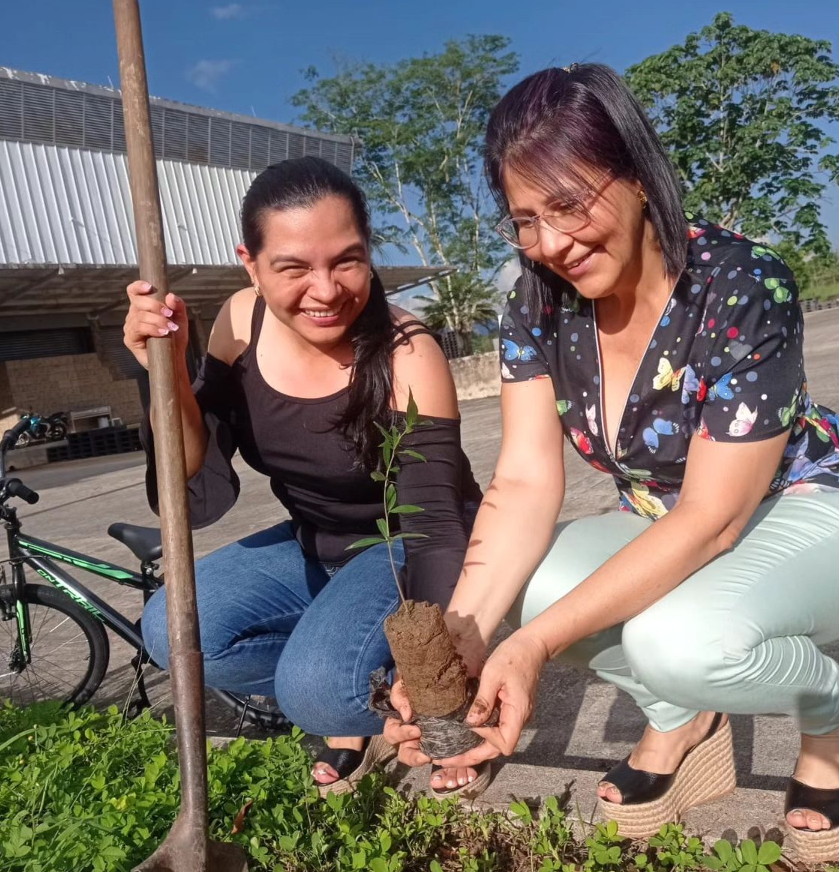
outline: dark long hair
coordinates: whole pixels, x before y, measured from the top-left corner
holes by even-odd
[[[361,467],[370,471],[378,466],[378,443],[381,439],[374,422],[386,423],[390,420],[393,389],[392,356],[398,330],[392,321],[382,281],[374,269],[368,303],[350,327],[349,335],[354,353],[346,408],[336,424],[352,444]],[[348,175],[332,164],[318,157],[310,156],[289,160],[269,166],[255,178],[243,200],[241,212],[242,238],[252,257],[256,257],[263,247],[266,213],[297,208],[310,208],[326,196],[340,196],[350,204],[358,228],[370,246],[372,233],[369,210],[364,194]]]
[[[485,167],[489,187],[502,210],[509,210],[503,186],[503,174],[509,169],[562,199],[576,199],[593,185],[584,171],[593,169],[616,178],[638,181],[648,198],[647,213],[655,231],[668,275],[675,279],[685,270],[687,252],[687,223],[683,212],[681,184],[660,140],[640,104],[617,73],[602,64],[574,64],[569,68],[551,68],[535,73],[513,87],[494,108],[489,121],[486,138]],[[555,274],[521,254],[525,294],[543,299],[552,292],[573,293],[573,289]]]

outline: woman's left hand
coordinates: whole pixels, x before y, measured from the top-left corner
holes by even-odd
[[[524,726],[532,716],[540,674],[549,656],[543,643],[523,629],[516,632],[501,644],[490,656],[483,668],[480,679],[480,687],[465,722],[486,741],[474,749],[456,757],[433,761],[445,766],[472,767],[501,755],[509,755],[514,752]],[[500,703],[500,716],[496,727],[481,727],[496,707],[496,702]]]

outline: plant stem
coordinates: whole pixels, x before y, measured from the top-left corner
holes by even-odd
[[[399,575],[396,568],[393,552],[393,543],[394,539],[391,535],[390,520],[390,512],[388,502],[388,492],[391,481],[391,474],[394,460],[397,456],[397,450],[402,438],[402,434],[398,434],[393,442],[391,455],[384,474],[383,499],[384,516],[387,533],[385,540],[388,552],[391,567],[394,579],[402,604],[406,604],[406,597],[399,579]]]

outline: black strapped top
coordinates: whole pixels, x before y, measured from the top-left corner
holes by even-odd
[[[250,343],[231,366],[208,354],[192,387],[210,435],[203,468],[188,482],[192,527],[208,526],[222,517],[235,503],[241,485],[230,461],[238,448],[247,465],[269,477],[273,493],[290,514],[299,543],[307,554],[326,565],[342,565],[356,553],[346,548],[359,539],[378,535],[376,521],[383,516],[382,485],[356,466],[353,447],[334,425],[346,406],[348,389],[315,400],[288,396],[272,388],[261,375],[255,352],[265,313],[264,298],[257,298],[254,308]],[[467,539],[464,523],[464,505],[479,502],[481,495],[460,445],[460,420],[423,417],[432,423],[417,428],[402,444],[424,455],[426,462],[404,455],[396,481],[399,503],[422,506],[424,512],[393,517],[403,532],[419,533],[428,538],[406,539],[407,589],[411,597],[447,605],[462,566]],[[142,434],[148,457],[146,483],[150,505],[157,512],[157,489],[152,432],[147,417]]]

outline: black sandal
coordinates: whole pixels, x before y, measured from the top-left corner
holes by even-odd
[[[344,749],[335,749],[325,746],[316,757],[313,769],[320,763],[324,763],[331,767],[340,777],[330,784],[322,784],[316,781],[320,795],[325,798],[330,792],[339,795],[354,791],[357,783],[376,766],[386,762],[396,756],[397,749],[387,742],[382,735],[366,738],[362,750]]]
[[[600,782],[609,784],[620,790],[622,801],[617,804],[601,798],[599,802],[602,815],[618,823],[620,832],[625,838],[642,839],[657,833],[664,824],[678,821],[686,810],[732,792],[736,785],[731,728],[729,722],[722,723],[723,715],[717,712],[704,739],[686,752],[675,772],[670,774],[659,774],[635,769],[629,765],[627,758],[611,769]]]
[[[811,811],[823,815],[830,823],[830,829],[824,830],[800,829],[787,824],[789,841],[801,861],[807,866],[839,860],[839,789],[826,789],[814,788],[791,777],[788,783],[784,808],[785,816],[794,811]]]
[[[475,799],[485,791],[491,780],[491,764],[489,760],[470,768],[475,768],[476,776],[471,782],[451,788],[434,788],[429,785],[432,795],[438,799],[457,797],[467,799]],[[442,766],[438,764],[432,764],[431,773],[432,778],[439,771],[448,768],[457,768],[449,766]]]

